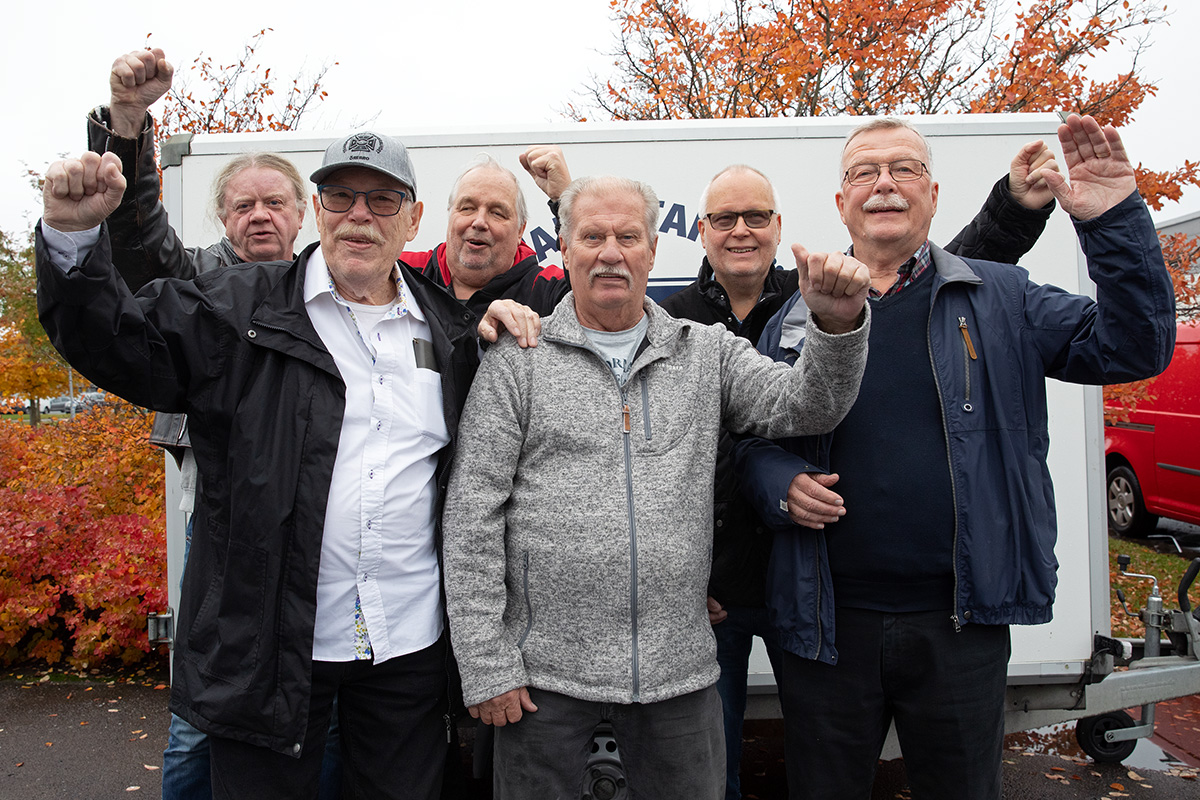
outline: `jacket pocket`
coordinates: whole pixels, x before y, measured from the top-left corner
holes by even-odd
[[[527,618],[525,628],[517,643],[517,649],[522,648],[528,637],[532,629],[534,620],[534,616],[529,586],[530,576],[530,557],[528,551],[524,551],[522,563],[522,594]]]
[[[191,659],[206,675],[247,689],[256,677],[260,643],[267,634],[263,627],[268,555],[263,549],[230,542],[220,568],[215,570],[189,632],[188,641]]]
[[[972,400],[972,361],[977,360],[977,354],[965,316],[958,316],[958,322],[962,343],[962,362],[964,373],[964,386],[961,407],[964,412],[969,413],[974,411]]]

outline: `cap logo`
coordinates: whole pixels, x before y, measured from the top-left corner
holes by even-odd
[[[378,137],[370,133],[359,133],[348,138],[343,146],[343,152],[382,152],[383,148],[383,141]]]

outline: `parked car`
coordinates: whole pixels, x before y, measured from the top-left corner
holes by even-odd
[[[107,398],[105,393],[101,391],[84,392],[80,399],[80,408],[90,408],[94,406],[106,404]]]
[[[1176,346],[1171,364],[1165,372],[1151,382],[1148,398],[1139,401],[1128,420],[1105,426],[1108,519],[1110,531],[1124,535],[1146,535],[1153,531],[1160,516],[1200,525],[1200,322],[1178,324]]]
[[[78,401],[71,397],[66,395],[52,398],[47,405],[47,410],[51,413],[69,413],[73,410],[79,410],[81,406]]]

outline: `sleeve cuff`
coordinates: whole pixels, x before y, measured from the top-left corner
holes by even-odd
[[[99,240],[100,226],[81,231],[64,232],[51,227],[43,220],[41,225],[43,241],[50,255],[51,263],[65,273],[85,260]]]

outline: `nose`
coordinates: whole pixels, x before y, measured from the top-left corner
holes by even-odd
[[[486,209],[480,208],[476,210],[471,219],[471,227],[477,229],[486,229],[487,227]]]
[[[623,259],[623,255],[615,237],[611,236],[606,238],[604,245],[598,255],[598,260],[606,264],[611,264],[620,263]]]
[[[367,197],[365,193],[359,193],[355,195],[351,208],[346,212],[347,216],[357,220],[368,220],[373,216],[367,203]]]
[[[252,220],[257,221],[267,220],[270,218],[267,206],[264,202],[260,201],[254,204],[251,216]]]
[[[880,174],[873,188],[874,193],[888,192],[897,191],[897,186],[890,171],[890,167],[886,164],[880,164]]]

